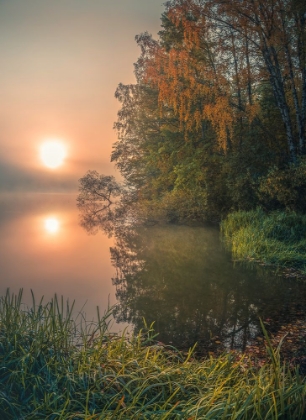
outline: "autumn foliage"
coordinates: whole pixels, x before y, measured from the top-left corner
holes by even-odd
[[[147,32],[135,37],[142,53],[135,65],[136,84],[127,86],[119,85],[116,95],[122,106],[115,125],[119,138],[114,147],[112,158],[139,200],[163,209],[172,218],[185,218],[192,213],[192,218],[218,218],[231,210],[248,209],[262,204],[261,186],[274,167],[284,170],[289,165],[298,165],[305,152],[306,96],[306,6],[302,0],[173,0],[166,3],[158,40],[154,40]],[[192,211],[187,209],[192,201]]]

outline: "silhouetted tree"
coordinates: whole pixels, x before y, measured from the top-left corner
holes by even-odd
[[[79,180],[79,194],[77,198],[77,205],[81,211],[81,220],[80,224],[90,233],[94,233],[101,228],[108,233],[110,233],[112,229],[113,221],[116,218],[115,213],[116,203],[114,200],[121,194],[122,188],[113,176],[100,175],[97,171],[88,171],[86,175]]]

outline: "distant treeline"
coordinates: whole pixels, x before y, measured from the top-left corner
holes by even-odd
[[[173,0],[166,3],[161,19],[162,28],[156,41],[147,32],[135,37],[142,53],[135,65],[136,84],[127,85],[119,84],[115,95],[122,105],[115,126],[119,138],[114,146],[112,157],[124,178],[132,201],[137,201],[146,209],[164,215],[169,221],[204,220],[218,220],[232,211],[253,209],[259,206],[267,210],[286,209],[306,213],[306,167],[305,150],[306,94],[306,3],[302,0]]]

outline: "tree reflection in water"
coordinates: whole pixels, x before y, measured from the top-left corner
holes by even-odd
[[[110,249],[112,263],[116,270],[116,274],[112,281],[115,286],[118,303],[114,312],[115,319],[119,322],[129,322],[136,332],[143,327],[143,318],[148,324],[155,322],[154,327],[161,342],[180,348],[189,348],[197,342],[199,351],[222,349],[244,349],[248,342],[260,334],[259,317],[281,319],[283,323],[290,322],[292,314],[298,311],[299,302],[305,300],[306,289],[303,283],[286,279],[273,273],[268,269],[257,265],[253,267],[238,264],[234,266],[230,255],[222,246],[216,227],[192,227],[168,225],[144,226],[127,224],[123,216],[124,212],[117,209],[105,224],[100,223],[100,227],[115,236],[115,246]],[[121,217],[115,218],[116,211]]]

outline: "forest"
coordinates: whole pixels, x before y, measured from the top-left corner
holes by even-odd
[[[102,226],[109,234],[113,220],[136,219],[150,223],[166,222],[184,224],[210,222],[221,223],[221,228],[237,258],[248,258],[285,266],[293,266],[305,272],[306,192],[306,6],[304,0],[232,0],[172,0],[165,3],[165,10],[161,17],[161,29],[156,40],[147,31],[135,37],[140,50],[140,56],[134,65],[136,82],[128,85],[119,84],[115,94],[121,106],[114,127],[118,134],[111,156],[123,179],[121,184],[112,177],[89,171],[80,181],[78,204],[83,214],[83,226],[92,231]]]
[[[281,210],[305,213],[306,172],[305,151],[306,95],[306,8],[303,0],[240,1],[208,0],[173,0],[167,2],[161,20],[161,29],[157,41],[146,32],[135,37],[142,53],[135,64],[136,83],[128,85],[119,84],[115,94],[121,105],[115,125],[118,135],[111,157],[123,177],[131,201],[136,201],[150,213],[164,217],[168,221],[219,221],[231,212],[250,210],[260,207],[266,211]]]

